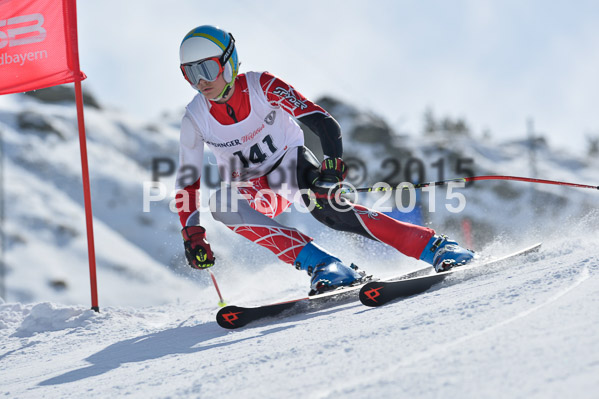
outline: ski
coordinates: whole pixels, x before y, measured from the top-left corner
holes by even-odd
[[[219,326],[228,329],[234,329],[242,327],[252,322],[271,317],[279,316],[285,317],[314,310],[318,305],[322,305],[332,301],[336,303],[342,303],[343,299],[348,299],[353,296],[355,300],[359,290],[363,284],[355,286],[340,288],[340,289],[317,295],[309,296],[293,300],[254,307],[246,307],[231,305],[225,307],[220,310],[215,318]]]
[[[445,272],[436,273],[403,279],[395,279],[393,278],[381,281],[375,281],[369,282],[361,286],[359,294],[360,301],[366,306],[375,307],[383,305],[388,302],[399,298],[406,297],[425,292],[433,286],[441,282],[450,275],[467,271],[483,266],[489,266],[501,263],[509,259],[538,251],[541,246],[541,242],[521,250],[493,260],[475,263],[461,267],[457,267]]]
[[[287,317],[292,315],[314,311],[323,309],[329,306],[335,306],[357,300],[360,288],[370,282],[354,285],[356,286],[342,287],[325,293],[282,302],[275,303],[261,306],[250,307],[246,307],[231,305],[223,307],[217,314],[216,319],[219,326],[228,329],[234,329],[242,327],[254,322],[273,317]],[[435,270],[432,267],[428,266],[395,278],[398,279],[403,278],[407,279],[428,274]]]

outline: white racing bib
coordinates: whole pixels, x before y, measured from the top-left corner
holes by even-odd
[[[249,93],[251,108],[250,114],[243,120],[231,125],[224,125],[220,123],[210,114],[208,101],[201,95],[197,95],[187,107],[188,114],[199,129],[204,141],[216,157],[220,177],[224,182],[245,181],[265,175],[289,149],[304,145],[303,131],[291,116],[280,107],[274,107],[268,103],[260,85],[260,73],[248,72],[246,75]]]

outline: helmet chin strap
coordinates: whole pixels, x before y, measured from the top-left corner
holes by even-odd
[[[235,40],[232,34],[229,32],[229,42],[226,48],[222,54],[219,60],[220,60],[221,66],[225,67],[231,56],[235,48]],[[234,84],[234,76],[232,76],[231,82],[227,83],[223,89],[219,96],[210,101],[219,101],[224,98],[229,94],[231,89]],[[233,73],[233,71],[230,72]]]
[[[222,99],[227,97],[231,90],[233,85],[233,82],[231,82],[226,85],[223,90],[216,98],[210,99],[208,100],[213,101],[219,101]]]

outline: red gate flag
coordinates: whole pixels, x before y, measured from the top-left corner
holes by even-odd
[[[76,0],[0,0],[0,95],[34,90],[62,84],[74,82],[78,124],[88,245],[92,309],[99,311],[97,289],[95,254],[93,234],[93,222],[84,120],[84,108],[81,85],[81,81],[87,77],[80,70],[78,53]]]
[[[76,0],[0,0],[0,94],[18,93],[66,83],[79,82],[87,77],[80,70],[78,52],[76,16]]]

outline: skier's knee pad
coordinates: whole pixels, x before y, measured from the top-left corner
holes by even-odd
[[[215,220],[228,225],[238,224],[242,221],[238,212],[235,212],[231,200],[230,190],[218,190],[212,194],[209,200],[209,208],[212,215]]]
[[[212,194],[209,199],[209,208],[212,215],[215,220],[220,221],[221,212],[220,206],[216,206],[221,203],[222,190],[218,190]]]
[[[311,213],[314,218],[320,222],[336,230],[356,233],[364,235],[364,230],[362,226],[354,213],[352,205],[348,203],[337,203],[334,205],[326,203],[326,201],[321,201],[320,206],[313,209]]]
[[[277,224],[264,214],[252,208],[247,198],[234,189],[228,188],[223,190],[219,190],[212,194],[209,200],[210,211],[214,219],[228,226],[249,225],[270,225]]]

